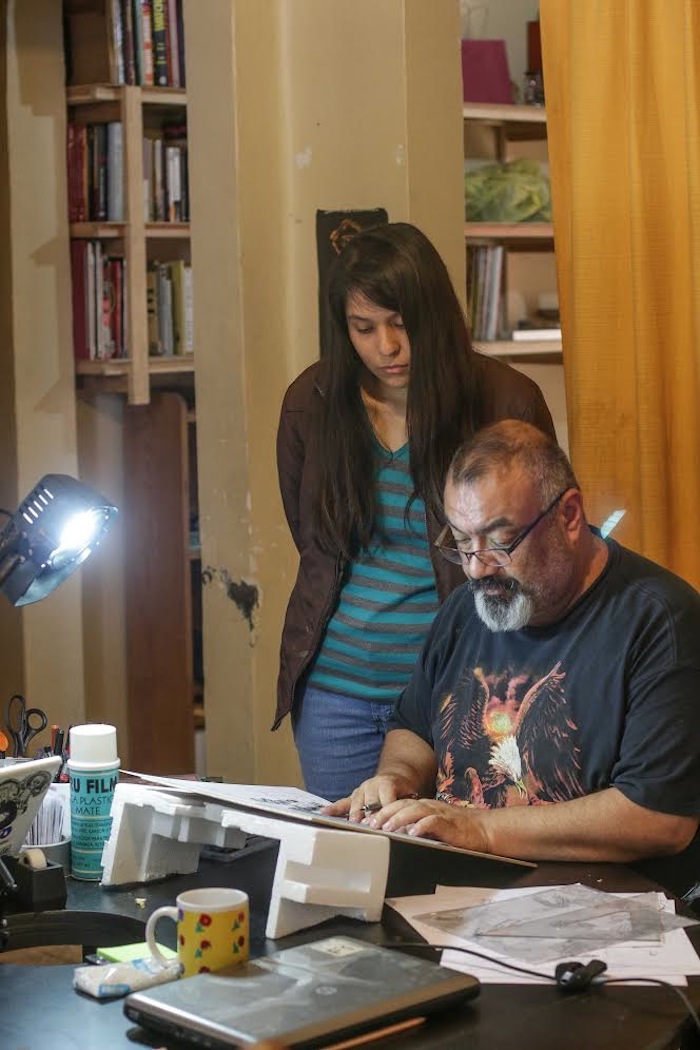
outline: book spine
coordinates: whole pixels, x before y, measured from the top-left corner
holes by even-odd
[[[109,28],[109,60],[110,82],[117,84],[125,84],[124,48],[123,43],[123,23],[121,5],[121,0],[108,0],[109,4],[108,10]]]
[[[96,291],[95,268],[95,254],[96,242],[88,241],[86,245],[86,291],[87,307],[86,311],[87,321],[87,336],[88,356],[90,360],[97,360],[97,341],[96,306],[95,295]]]
[[[153,86],[155,82],[154,75],[154,65],[151,0],[141,0],[141,14],[143,45],[143,78],[142,83],[146,86]]]
[[[191,355],[194,351],[193,303],[193,273],[191,265],[186,265],[184,269],[183,280],[183,288],[185,327],[184,352]]]
[[[86,270],[87,254],[87,248],[85,240],[73,240],[70,244],[72,295],[72,310],[74,355],[76,360],[85,360],[89,358],[89,352],[87,336],[87,274]]]
[[[122,7],[121,11],[124,55],[124,77],[126,85],[132,85],[136,84],[136,74],[135,43],[133,19],[133,12],[131,0],[122,0]]]
[[[168,44],[166,0],[152,0],[152,28],[154,63],[154,77],[156,86],[168,86]]]
[[[134,49],[135,85],[143,85],[144,81],[143,77],[144,73],[143,68],[144,49],[143,42],[143,24],[141,14],[141,0],[126,0],[130,7],[133,31]]]
[[[172,86],[177,88],[181,87],[181,79],[179,55],[177,11],[176,0],[167,0],[168,51],[169,71],[169,81]]]
[[[160,346],[159,340],[158,317],[158,275],[154,265],[147,270],[147,324],[149,355],[153,356],[158,355],[162,352]]]
[[[173,343],[173,351],[175,355],[182,355],[185,351],[185,314],[184,291],[184,271],[185,265],[182,260],[176,260],[169,264],[172,292]]]
[[[121,122],[111,122],[107,125],[108,133],[107,154],[108,176],[107,174],[108,200],[107,218],[111,221],[120,222],[124,221],[123,161],[123,128]]]
[[[180,87],[185,88],[186,84],[185,48],[184,33],[184,26],[182,0],[176,0],[178,45],[179,53]]]

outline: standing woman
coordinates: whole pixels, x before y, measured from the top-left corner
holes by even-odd
[[[522,418],[555,435],[551,417],[537,384],[503,363],[473,351],[464,316],[442,259],[427,237],[409,223],[392,223],[359,232],[345,247],[329,274],[330,331],[326,355],[303,372],[288,388],[283,402],[277,440],[278,473],[286,517],[301,560],[283,628],[275,729],[291,710],[294,735],[307,790],[331,801],[346,796],[375,770],[392,707],[406,685],[439,603],[465,579],[461,567],[441,559],[433,544],[441,528],[441,503],[446,472],[455,448],[481,426],[503,418]]]

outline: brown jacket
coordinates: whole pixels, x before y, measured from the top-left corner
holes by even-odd
[[[311,501],[318,475],[319,454],[311,422],[323,396],[325,363],[321,360],[307,368],[288,388],[283,402],[277,438],[277,461],[281,494],[289,527],[300,557],[298,572],[287,609],[281,642],[277,706],[273,729],[277,728],[296,701],[298,688],[317,653],[324,630],[335,608],[342,584],[345,568],[343,559],[326,554],[318,547],[314,533]],[[500,361],[480,355],[482,420],[484,425],[505,418],[525,419],[555,437],[551,416],[538,386],[526,376]],[[432,545],[442,525],[428,512],[427,527],[439,601],[443,601],[453,589],[466,580],[461,567],[446,561]]]

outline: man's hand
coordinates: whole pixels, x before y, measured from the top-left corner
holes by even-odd
[[[383,806],[378,812],[366,816],[364,821],[368,826],[388,831],[404,831],[410,835],[435,839],[456,847],[487,853],[491,852],[485,830],[482,811],[467,807],[452,805],[433,799],[412,799],[402,798]]]
[[[347,816],[350,821],[356,823],[370,823],[368,815],[383,812],[383,808],[399,799],[411,798],[415,799],[417,795],[407,778],[393,774],[381,774],[365,781],[348,797],[340,800],[324,808],[321,812],[333,816]]]

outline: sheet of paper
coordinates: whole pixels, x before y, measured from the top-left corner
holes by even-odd
[[[645,941],[652,945],[661,943],[665,931],[693,924],[693,920],[662,912],[655,898],[609,893],[579,884],[560,887],[546,887],[524,898],[518,897],[490,901],[482,905],[450,909],[438,908],[414,917],[439,933],[447,932],[463,941],[473,942],[486,954],[504,952],[526,964],[543,964],[561,958],[575,959],[584,954],[593,955],[617,943]]]
[[[126,770],[120,771],[164,790],[173,791],[180,795],[204,798],[233,806],[240,806],[293,819],[359,833],[382,835],[388,838],[411,843],[419,847],[434,849],[502,862],[521,867],[534,868],[536,864],[507,857],[498,857],[474,851],[459,849],[431,839],[414,837],[402,832],[388,832],[349,822],[343,818],[328,816],[320,813],[320,809],[329,804],[327,800],[293,787],[227,784],[200,781],[181,778],[169,778]]]
[[[500,890],[481,887],[451,887],[437,886],[435,894],[388,899],[387,903],[397,911],[428,943],[444,945],[442,964],[472,974],[485,983],[522,984],[552,983],[548,980],[515,972],[498,965],[498,959],[522,967],[522,961],[509,956],[505,951],[484,953],[478,945],[448,933],[437,934],[433,928],[415,918],[430,911],[478,906],[491,901],[511,899],[541,893],[542,887]],[[687,984],[686,976],[700,974],[700,959],[682,928],[665,933],[661,943],[625,942],[577,957],[584,963],[591,958],[601,958],[608,966],[605,977],[655,977],[680,986]],[[542,965],[527,964],[527,969],[552,976],[557,963],[566,959],[557,959]],[[660,893],[655,895],[660,906],[673,914],[673,902]],[[460,947],[468,949],[474,954],[453,950]],[[493,957],[487,960],[479,957],[485,953]]]

